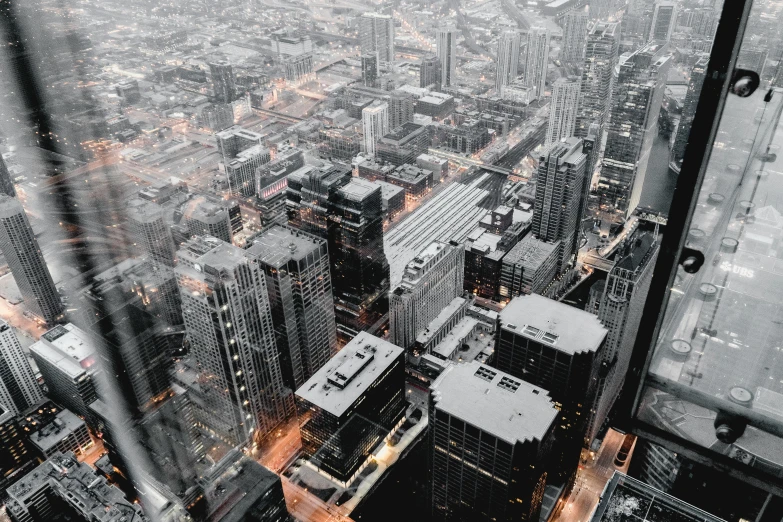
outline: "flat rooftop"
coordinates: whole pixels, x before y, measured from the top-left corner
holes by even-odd
[[[405,350],[386,341],[362,331],[311,378],[297,390],[296,395],[338,417],[342,416],[383,373],[400,357]]]
[[[380,190],[380,186],[368,180],[361,178],[352,178],[350,182],[339,189],[344,195],[350,199],[357,200],[361,200],[363,199],[375,191]]]
[[[91,368],[96,363],[97,357],[95,348],[89,335],[71,323],[63,325],[58,325],[41,336],[40,340],[34,343],[29,350],[37,356],[55,366],[70,377],[75,378]]]
[[[608,331],[601,325],[597,316],[557,301],[535,294],[516,297],[511,300],[500,313],[501,328],[569,354],[597,351],[601,346]]]
[[[552,425],[558,413],[546,390],[474,361],[463,364],[453,364],[446,368],[431,386],[435,407],[511,444],[543,439]]]
[[[503,261],[505,263],[519,264],[527,269],[535,271],[547,260],[556,254],[559,245],[559,241],[552,243],[545,242],[535,238],[528,234],[504,256]]]
[[[64,439],[81,428],[86,423],[69,410],[64,409],[59,412],[53,420],[30,435],[30,439],[44,454],[53,448]]]
[[[163,208],[154,202],[142,199],[134,199],[129,202],[127,209],[127,214],[129,218],[141,223],[150,223],[164,218],[164,212]]]
[[[285,266],[290,260],[301,260],[314,251],[318,250],[325,242],[321,239],[286,226],[276,225],[265,230],[253,239],[252,245],[247,249],[248,253],[263,263],[275,267]]]
[[[670,522],[675,520],[679,522],[723,522],[723,520],[679,499],[658,490],[647,484],[627,476],[620,472],[615,471],[612,477],[606,485],[590,522],[624,522],[628,521],[653,522]]]

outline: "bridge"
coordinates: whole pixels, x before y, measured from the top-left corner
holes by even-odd
[[[606,272],[610,271],[614,265],[613,262],[593,253],[586,253],[582,255],[581,254],[580,259],[583,264],[592,268]]]
[[[298,123],[305,120],[304,119],[275,111],[264,109],[255,108],[252,110],[257,113],[278,118],[282,120],[288,121],[292,123]]]
[[[653,209],[649,207],[637,207],[633,214],[640,220],[649,222],[657,224],[662,226],[666,226],[668,221],[668,215],[662,212]]]

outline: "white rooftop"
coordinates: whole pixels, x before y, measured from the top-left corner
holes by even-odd
[[[569,354],[597,351],[601,346],[608,331],[601,325],[597,316],[557,301],[535,294],[513,298],[500,313],[501,328]]]
[[[75,378],[91,368],[96,363],[97,357],[94,346],[89,335],[71,323],[64,325],[58,325],[41,336],[40,340],[35,343],[30,347],[30,351],[36,354],[37,356],[55,366],[70,377]]]
[[[386,341],[365,332],[361,332],[324,366],[297,390],[296,395],[338,417],[345,413],[382,374],[398,360],[404,350]]]
[[[435,407],[511,444],[528,441],[543,440],[558,414],[546,390],[474,361],[470,363],[450,365],[431,386]]]

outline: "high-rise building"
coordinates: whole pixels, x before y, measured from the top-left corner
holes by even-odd
[[[269,162],[271,158],[270,150],[262,145],[255,145],[238,153],[237,156],[225,164],[226,177],[228,182],[229,189],[231,196],[244,197],[254,196],[257,185],[256,178],[257,170],[263,165]]]
[[[169,266],[174,266],[175,260],[175,249],[170,230],[165,218],[163,208],[149,200],[135,199],[129,203],[126,214],[128,218],[137,243],[144,255],[154,264],[159,264]]]
[[[470,363],[449,365],[430,387],[431,398],[429,415],[430,491],[433,521],[538,521],[545,489],[558,412],[546,390],[474,361]]]
[[[581,448],[585,445],[590,413],[597,386],[601,354],[607,332],[595,315],[538,295],[533,294],[512,299],[500,313],[500,333],[496,347],[494,367],[546,390],[559,406],[557,438],[558,442],[557,457],[552,469],[561,479],[566,479],[573,474],[579,461]]]
[[[602,130],[608,118],[612,93],[614,68],[617,60],[620,35],[619,24],[598,21],[592,26],[587,36],[584,63],[582,70],[580,97],[575,136],[582,138],[586,137],[591,124],[596,122]]]
[[[371,53],[363,54],[360,56],[362,71],[362,82],[365,87],[374,87],[379,77],[379,72],[378,55],[376,51]]]
[[[238,125],[236,125],[216,133],[215,137],[218,150],[221,155],[224,164],[228,163],[244,150],[254,146],[263,144],[264,139],[263,135],[248,130]]]
[[[331,270],[338,336],[342,342],[346,342],[362,330],[375,331],[388,312],[389,266],[383,249],[383,217],[381,187],[361,178],[352,179],[350,167],[328,164],[320,168],[305,168],[289,175],[286,207],[290,224],[327,240]]]
[[[341,482],[350,482],[368,460],[377,446],[398,423],[405,411],[405,366],[403,349],[362,331],[296,392],[297,413],[302,421],[300,428],[303,451],[313,465]]]
[[[598,185],[600,203],[622,216],[628,216],[638,206],[653,142],[657,133],[658,116],[663,98],[667,75],[672,59],[666,52],[666,46],[654,42],[629,55],[624,55],[620,62],[617,80],[613,90],[611,106],[611,116],[603,164]]]
[[[522,41],[524,45],[524,59],[523,79],[525,86],[533,88],[533,95],[537,98],[544,97],[549,58],[550,33],[548,29],[541,27],[532,27],[523,34]]]
[[[563,41],[561,51],[560,59],[563,64],[572,68],[572,70],[580,69],[584,64],[584,58],[585,46],[588,30],[590,8],[586,7],[569,10],[562,18]]]
[[[364,151],[369,155],[376,155],[376,142],[389,131],[389,104],[384,102],[374,106],[366,107],[362,110],[362,122],[364,146]]]
[[[382,64],[391,65],[394,60],[394,20],[390,15],[386,15],[375,13],[364,13],[359,18],[359,38],[362,54],[377,53],[378,61]]]
[[[286,82],[290,86],[297,86],[315,79],[313,54],[309,53],[290,57],[284,61]]]
[[[413,122],[415,100],[412,94],[401,91],[393,91],[388,102],[389,106],[389,130],[395,129],[406,123]]]
[[[518,32],[508,31],[502,34],[498,41],[497,64],[495,88],[500,91],[503,86],[507,85],[515,80],[518,74],[520,50],[520,36]]]
[[[237,88],[232,66],[230,63],[223,61],[211,62],[208,65],[208,78],[212,87],[216,102],[221,103],[231,103],[237,98]]]
[[[11,326],[5,321],[0,318],[0,404],[4,410],[10,411],[12,415],[17,415],[32,405],[43,400],[43,395],[17,337]]]
[[[391,292],[389,305],[391,342],[404,348],[409,348],[413,346],[418,335],[423,332],[426,328],[455,297],[459,297],[463,292],[464,266],[464,247],[455,243],[446,243],[435,240],[406,265],[402,280],[399,286]]]
[[[55,322],[62,314],[63,306],[56,288],[22,204],[16,199],[4,194],[0,194],[0,247],[23,299],[27,310],[49,324]]]
[[[249,253],[215,238],[203,237],[188,241],[178,253],[179,262],[176,271],[181,292],[185,325],[193,356],[201,376],[198,394],[204,405],[200,412],[202,421],[212,433],[232,446],[265,436],[283,420],[289,409],[275,342],[274,328],[263,269]]]
[[[553,143],[574,136],[579,100],[580,82],[574,77],[565,78],[561,77],[554,82],[552,89],[552,97],[550,103],[549,119],[546,136],[544,144],[547,147]]]
[[[16,192],[12,177],[10,172],[6,164],[4,159],[0,155],[0,192],[7,195],[11,197],[16,197]]]
[[[654,5],[652,21],[648,38],[649,41],[656,41],[664,43],[669,41],[677,21],[677,7],[675,2],[668,0],[657,0]]]
[[[561,241],[558,259],[559,271],[562,272],[573,259],[578,250],[579,233],[581,221],[580,211],[583,207],[585,172],[587,157],[582,151],[582,140],[572,137],[553,144],[540,155],[537,176],[535,200],[531,230],[534,236],[540,240],[552,243]]]
[[[183,218],[187,227],[188,231],[191,236],[211,236],[231,244],[233,237],[233,231],[229,209],[212,201],[203,196],[192,199],[186,206],[183,213]]]
[[[695,114],[702,86],[704,82],[709,59],[708,55],[703,55],[696,63],[691,71],[688,88],[683,105],[682,112],[677,129],[671,156],[671,163],[678,172],[681,167],[692,124]]]
[[[444,88],[456,86],[456,41],[457,29],[453,27],[446,27],[438,30],[437,35],[437,55],[440,62],[440,87]]]
[[[600,300],[597,317],[608,331],[602,357],[602,365],[594,409],[590,439],[594,439],[599,433],[612,408],[617,397],[620,393],[629,364],[634,342],[651,282],[653,269],[659,248],[658,239],[648,233],[637,233],[629,239],[627,244],[622,246],[617,261],[609,272]]]
[[[131,411],[141,411],[147,409],[169,392],[171,380],[169,376],[173,364],[168,341],[165,335],[166,324],[158,321],[152,315],[141,309],[129,304],[108,315],[92,325],[93,332],[100,338],[101,342],[96,343],[101,363],[101,368],[107,377],[107,381],[120,392]]]
[[[287,386],[294,390],[298,388],[327,362],[337,350],[334,309],[329,261],[326,240],[286,226],[275,225],[256,236],[247,251],[261,266],[266,276],[267,287],[284,381]]]
[[[422,59],[420,66],[420,88],[426,88],[434,85],[439,88],[441,85],[441,61],[439,55],[431,54],[427,54]]]
[[[30,351],[43,377],[48,389],[48,397],[85,419],[91,414],[87,407],[97,399],[96,382],[99,370],[98,359],[92,337],[72,323],[63,325],[59,325],[42,335],[40,339],[30,347]]]

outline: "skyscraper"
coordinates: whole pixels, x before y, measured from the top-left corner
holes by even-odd
[[[10,411],[13,415],[17,415],[31,406],[43,400],[43,395],[16,335],[11,326],[0,318],[0,404],[5,410]]]
[[[219,103],[230,103],[236,99],[237,94],[236,81],[234,77],[232,65],[225,61],[209,62],[208,76],[214,93],[215,100]]]
[[[233,230],[229,210],[223,206],[209,200],[205,197],[201,196],[193,199],[188,202],[183,212],[183,219],[191,236],[211,236],[231,244],[233,238]]]
[[[440,63],[441,79],[440,77],[440,88],[453,87],[456,83],[456,39],[457,29],[453,27],[446,27],[438,30],[437,35],[437,53]]]
[[[328,164],[318,168],[303,168],[289,175],[286,204],[289,224],[327,240],[335,304],[338,338],[344,343],[363,330],[374,331],[388,312],[389,268],[383,245],[383,212],[380,186],[360,178],[352,179],[350,166]]]
[[[188,240],[178,254],[179,262],[176,270],[182,297],[185,326],[201,379],[198,394],[204,406],[199,413],[202,421],[214,434],[230,445],[240,445],[249,440],[264,437],[281,422],[289,410],[288,395],[285,390],[275,342],[274,329],[264,274],[261,266],[245,251],[211,237]]]
[[[619,74],[612,93],[611,114],[603,165],[598,185],[601,206],[606,205],[620,215],[627,217],[638,206],[645,177],[652,144],[657,132],[658,117],[664,93],[668,70],[672,60],[665,50],[666,46],[659,43],[651,43],[630,55],[624,55],[619,67]]]
[[[153,264],[161,264],[174,267],[175,249],[170,230],[165,220],[163,208],[153,202],[140,199],[135,199],[130,202],[126,213],[136,240],[136,244],[140,247],[142,253],[147,256]]]
[[[653,269],[659,248],[658,239],[648,233],[637,233],[629,239],[627,244],[622,246],[617,261],[608,274],[598,309],[598,318],[608,331],[602,357],[599,384],[595,402],[590,439],[594,439],[599,432],[621,390],[628,367],[637,330],[641,321],[643,308],[651,282]]]
[[[470,363],[449,365],[432,385],[429,416],[430,490],[433,521],[538,521],[543,498],[558,413],[546,390],[474,361]]]
[[[687,91],[671,154],[672,164],[678,172],[682,164],[688,139],[695,114],[702,86],[704,82],[709,59],[708,55],[703,55],[696,63],[691,71],[691,73]]]
[[[364,13],[359,19],[359,38],[362,54],[377,53],[378,59],[380,63],[388,65],[392,64],[394,60],[394,22],[392,16],[376,13]]]
[[[0,194],[0,248],[6,260],[24,301],[26,309],[47,323],[54,323],[63,312],[63,306],[25,211],[19,201],[5,194]]]
[[[561,242],[558,258],[558,271],[562,272],[572,260],[577,251],[581,218],[580,211],[584,194],[585,172],[587,157],[582,151],[582,140],[573,137],[553,144],[540,156],[537,174],[535,201],[531,232],[536,238],[550,243]]]
[[[464,272],[464,247],[455,243],[447,243],[436,241],[429,245],[406,265],[401,284],[390,293],[390,322],[391,342],[404,348],[410,348],[415,342],[416,338],[454,298],[462,295]]]
[[[292,389],[297,389],[326,363],[337,350],[334,308],[327,245],[326,240],[286,226],[276,225],[267,229],[254,239],[247,251],[261,266],[265,274],[272,316],[285,384]]]
[[[13,180],[5,162],[0,155],[0,192],[7,195],[11,197],[16,197],[16,192]]]
[[[393,91],[388,102],[389,106],[389,130],[392,130],[406,123],[413,122],[414,108],[414,98],[412,94],[401,91]]]
[[[544,97],[549,58],[549,54],[550,34],[547,28],[540,27],[531,27],[523,36],[525,62],[523,71],[523,79],[525,86],[534,88],[534,97],[539,98]]]
[[[563,40],[561,54],[560,58],[562,63],[570,67],[574,70],[581,68],[584,64],[584,55],[586,39],[588,31],[589,15],[590,8],[584,7],[578,9],[574,9],[567,12],[562,19]]]
[[[378,79],[379,75],[378,55],[376,51],[371,53],[362,54],[360,58],[362,70],[362,82],[365,87],[373,87]]]
[[[422,59],[420,66],[420,87],[425,88],[434,85],[440,88],[441,82],[441,62],[439,55],[431,54],[427,54]]]
[[[548,391],[553,401],[559,404],[556,435],[558,442],[556,461],[551,469],[563,480],[573,474],[579,461],[581,449],[585,444],[590,412],[597,387],[601,353],[607,332],[594,315],[562,303],[534,294],[513,298],[500,313],[500,333],[496,348],[494,367],[502,371]]]
[[[389,104],[384,102],[374,106],[366,107],[362,110],[362,122],[364,146],[364,151],[369,155],[375,155],[376,151],[376,143],[381,138],[389,131]]]
[[[585,50],[585,56],[581,82],[580,97],[575,136],[582,138],[586,137],[591,124],[596,122],[602,130],[607,120],[610,107],[613,83],[613,72],[617,60],[620,34],[618,23],[599,22],[594,23],[588,34]]]
[[[580,82],[574,77],[565,78],[561,77],[554,82],[552,89],[552,97],[550,103],[550,108],[548,126],[544,145],[548,147],[554,142],[557,142],[574,135],[579,101]]]
[[[520,50],[520,36],[518,32],[508,31],[502,34],[498,40],[497,65],[495,87],[498,91],[504,86],[514,81],[518,74]]]
[[[677,21],[677,6],[673,1],[665,0],[657,0],[654,5],[652,21],[648,38],[649,41],[656,41],[664,43],[669,41],[672,33]]]

